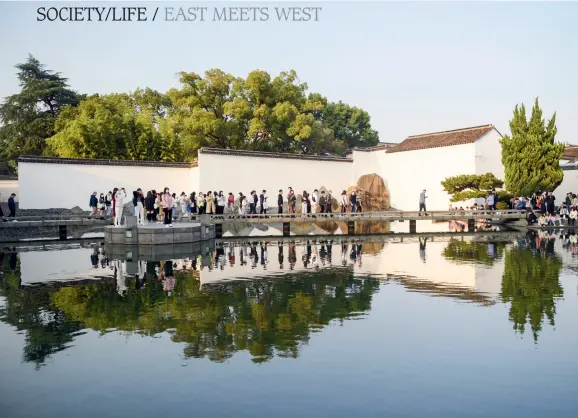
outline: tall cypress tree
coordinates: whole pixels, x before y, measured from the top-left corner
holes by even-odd
[[[556,117],[555,113],[546,125],[537,99],[536,99],[529,122],[526,117],[526,112],[524,104],[515,107],[513,117],[510,122],[511,136],[504,136],[501,141],[502,151],[502,160],[505,170],[505,185],[507,190],[517,195],[523,195],[527,196],[538,191],[553,191],[563,180],[563,171],[560,167],[559,163],[565,148],[564,144],[555,142],[555,136],[557,132],[555,121]]]

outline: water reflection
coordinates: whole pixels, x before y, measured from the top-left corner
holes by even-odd
[[[0,319],[25,334],[23,360],[40,366],[53,354],[71,347],[75,338],[91,329],[105,334],[114,330],[151,336],[166,332],[175,343],[184,343],[183,356],[222,362],[241,350],[250,353],[253,362],[267,362],[276,356],[298,358],[301,347],[309,343],[312,334],[335,321],[340,324],[349,319],[363,318],[371,310],[373,299],[383,283],[395,283],[406,290],[489,306],[502,302],[509,306],[509,319],[517,333],[524,334],[529,326],[536,343],[545,321],[554,327],[557,300],[563,296],[560,274],[563,266],[561,254],[555,247],[556,234],[528,233],[515,240],[490,238],[486,240],[420,237],[408,242],[315,240],[296,242],[266,241],[227,243],[202,254],[176,259],[152,260],[135,252],[112,257],[113,251],[98,245],[90,248],[18,253],[10,248],[0,251],[2,271],[0,294],[4,302],[0,307]],[[576,257],[576,241],[573,235],[562,235],[559,243],[562,251]],[[63,265],[56,282],[47,265],[47,258]],[[77,262],[86,266],[85,271],[72,265]]]

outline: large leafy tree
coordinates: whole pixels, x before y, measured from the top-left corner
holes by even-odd
[[[486,197],[491,190],[503,187],[503,181],[497,178],[491,173],[487,173],[482,175],[476,175],[472,174],[468,175],[460,175],[447,178],[441,182],[441,184],[445,191],[452,196],[451,201],[455,202],[462,201],[474,198]]]
[[[119,159],[128,160],[144,160],[177,161],[182,159],[183,155],[178,136],[175,135],[166,116],[167,110],[171,103],[168,97],[150,89],[146,89],[127,94],[94,95],[85,100],[78,107],[66,107],[62,112],[55,126],[56,134],[47,140],[51,152],[62,157]]]
[[[266,71],[256,70],[250,73],[245,79],[237,78],[218,69],[206,71],[204,78],[194,73],[181,73],[181,87],[168,93],[174,104],[170,117],[187,153],[194,153],[201,147],[210,147],[288,152],[317,153],[343,153],[346,148],[346,143],[334,135],[335,131],[332,126],[324,122],[322,115],[327,103],[326,99],[317,94],[306,95],[308,85],[300,82],[295,71],[283,72],[273,79]]]
[[[0,157],[9,160],[14,160],[24,154],[40,155],[44,153],[46,146],[46,139],[53,135],[55,122],[64,106],[76,106],[82,97],[68,87],[67,80],[58,73],[45,68],[37,59],[30,54],[27,61],[16,65],[21,89],[19,93],[7,97],[0,107]]]
[[[556,114],[546,123],[542,116],[542,111],[536,98],[529,122],[526,116],[526,110],[524,104],[515,107],[513,117],[510,122],[511,136],[504,136],[501,141],[502,151],[502,160],[505,170],[505,184],[507,190],[517,195],[529,195],[538,191],[553,191],[563,181],[563,170],[558,166],[564,150],[564,144],[555,142],[555,137],[557,130],[555,122]]]
[[[361,147],[359,148],[374,146],[379,143],[378,133],[371,128],[369,113],[365,110],[350,106],[340,101],[337,103],[327,103],[321,112],[320,117],[329,129],[333,131],[335,138],[342,141],[350,148]]]
[[[218,69],[210,69],[203,76],[195,73],[180,72],[180,87],[172,89],[165,95],[148,89],[133,93],[91,97],[77,109],[67,108],[58,121],[54,137],[49,140],[51,153],[62,157],[155,159],[167,161],[196,159],[198,149],[205,147],[313,154],[342,154],[349,148],[356,146],[371,146],[378,143],[377,133],[372,130],[367,112],[341,103],[333,104],[317,93],[307,93],[308,86],[300,81],[295,71],[283,72],[273,78],[266,71],[254,70],[245,78],[239,78]]]

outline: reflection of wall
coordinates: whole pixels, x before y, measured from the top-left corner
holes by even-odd
[[[420,248],[420,242],[394,243],[385,243],[382,250],[376,254],[364,251],[362,246],[362,257],[354,263],[350,257],[352,250],[352,244],[348,244],[345,260],[348,266],[355,265],[354,271],[359,274],[385,277],[389,274],[394,275],[409,276],[435,284],[467,288],[471,290],[495,295],[499,293],[504,266],[502,260],[497,260],[491,268],[478,265],[454,262],[446,259],[442,254],[449,242],[426,240],[424,249]],[[252,268],[250,256],[245,254],[249,247],[241,247],[233,248],[235,257],[235,266],[229,266],[229,248],[226,248],[223,268],[203,269],[200,275],[201,283],[206,284],[228,280],[256,278],[267,275],[284,274],[290,272],[288,265],[288,246],[283,246],[284,270],[279,269],[278,254],[278,247],[269,245],[267,249],[268,262],[265,270],[261,264],[260,246],[256,246],[258,258],[256,267]],[[331,246],[332,263],[319,261],[319,268],[342,267],[342,245]],[[315,268],[315,261],[305,268],[302,259],[307,247],[299,244],[295,249],[297,261],[293,271],[298,272]],[[312,259],[321,252],[321,245],[311,245]],[[239,252],[243,248],[247,265],[241,266]]]
[[[338,267],[342,266],[342,258],[341,245],[325,246],[325,250],[331,246],[331,264],[327,259],[323,260],[319,257],[322,249],[320,244],[312,244],[310,262],[307,267],[304,266],[303,257],[307,252],[307,245],[297,245],[293,246],[285,245],[281,246],[273,245],[264,246],[267,250],[267,261],[264,266],[261,262],[261,246],[255,245],[258,259],[254,269],[249,246],[228,247],[224,249],[224,263],[222,271],[219,266],[211,270],[205,267],[201,270],[200,277],[201,284],[207,284],[238,279],[252,279],[267,276],[280,275],[320,268]],[[296,259],[293,269],[290,270],[289,249],[294,247]],[[282,269],[280,268],[279,255],[280,248],[283,254]],[[234,265],[230,264],[231,251],[233,251]],[[243,259],[247,264],[241,266],[241,250],[243,254]],[[347,265],[352,263],[347,257]],[[217,256],[214,261],[219,261]]]
[[[71,249],[56,251],[29,251],[20,253],[21,271],[22,284],[41,283],[55,281],[61,281],[97,278],[105,276],[109,276],[113,274],[110,268],[101,268],[99,263],[96,269],[92,267],[91,256],[94,252],[94,249],[85,248]]]

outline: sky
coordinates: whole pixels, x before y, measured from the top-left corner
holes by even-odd
[[[29,52],[47,66],[67,77],[72,88],[84,94],[124,92],[146,87],[164,91],[178,86],[178,71],[201,73],[210,68],[219,68],[236,76],[245,76],[254,69],[264,70],[274,75],[293,68],[311,91],[321,93],[332,101],[341,101],[367,110],[382,142],[399,142],[410,135],[493,123],[502,134],[510,133],[508,124],[515,104],[525,103],[528,108],[538,96],[546,118],[557,112],[558,140],[578,144],[578,2],[273,2],[207,2],[183,3],[168,1],[157,3],[106,2],[68,3],[1,2],[0,7],[0,99],[19,91],[14,65],[25,60]],[[101,7],[145,6],[151,16],[158,5],[160,9],[155,22],[37,22],[37,8],[72,6]],[[264,22],[212,22],[213,7],[235,7],[268,7],[270,18]],[[318,21],[300,22],[279,22],[274,7],[321,7]],[[208,7],[204,22],[165,22],[164,7]]]

